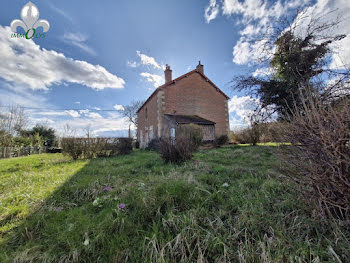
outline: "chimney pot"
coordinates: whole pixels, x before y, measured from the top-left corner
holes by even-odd
[[[204,74],[204,67],[201,63],[200,60],[196,68],[196,69],[203,74]]]
[[[164,73],[165,75],[165,83],[167,83],[171,81],[172,79],[172,70],[171,70],[169,65],[167,63],[166,66]]]

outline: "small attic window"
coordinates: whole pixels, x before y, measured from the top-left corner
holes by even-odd
[[[145,108],[145,117],[146,121],[148,117],[148,110],[149,109]]]

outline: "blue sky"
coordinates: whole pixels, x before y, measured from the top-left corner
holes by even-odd
[[[344,13],[350,11],[350,2],[341,0],[295,1],[290,0],[282,1],[193,0],[161,1],[115,1],[63,0],[59,1],[39,0],[32,1],[39,9],[40,19],[49,20],[50,28],[44,38],[28,40],[24,39],[11,39],[10,25],[12,20],[21,19],[20,14],[22,7],[29,1],[3,0],[0,12],[0,57],[2,61],[0,68],[0,104],[5,105],[16,104],[37,109],[27,109],[32,124],[44,122],[62,132],[64,124],[68,124],[79,132],[88,125],[98,135],[125,135],[126,121],[116,112],[101,111],[98,109],[117,109],[133,100],[144,100],[152,93],[156,86],[163,83],[163,68],[166,63],[171,66],[174,78],[194,69],[200,59],[204,67],[205,74],[230,97],[230,116],[232,128],[244,125],[244,117],[257,102],[250,97],[232,92],[229,81],[236,75],[254,71],[261,66],[255,62],[257,46],[253,46],[249,41],[256,33],[261,32],[279,18],[293,13],[297,8],[304,9],[311,13],[318,13],[340,7]],[[342,58],[350,59],[349,47],[345,50]],[[343,46],[350,41],[346,37]],[[41,27],[36,32],[43,32]],[[334,64],[338,60],[333,58]]]

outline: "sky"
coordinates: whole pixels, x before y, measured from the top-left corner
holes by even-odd
[[[277,1],[259,0],[178,0],[128,1],[106,0],[102,1],[82,0],[33,0],[39,11],[39,19],[46,19],[51,26],[46,33],[40,26],[36,30],[36,35],[31,39],[13,38],[10,24],[15,19],[21,19],[21,9],[29,2],[22,0],[2,0],[0,12],[0,100],[1,106],[18,105],[25,107],[31,125],[38,123],[53,127],[61,134],[67,124],[79,134],[88,127],[98,136],[127,136],[128,123],[118,111],[135,100],[145,100],[164,80],[163,70],[166,63],[171,66],[175,78],[195,68],[199,60],[204,66],[204,73],[229,96],[230,125],[233,130],[246,125],[245,119],[259,101],[246,95],[233,91],[231,81],[235,76],[243,74],[266,74],[266,68],[255,60],[260,56],[259,45],[251,42],[259,33],[276,24],[277,20],[285,16],[290,17],[299,9],[316,16],[334,10],[333,16],[341,16],[345,22],[336,30],[345,34],[350,33],[350,0],[281,0]],[[331,59],[332,68],[339,68],[350,63],[350,37],[346,37],[335,46],[337,51]],[[26,33],[19,26],[17,33]]]

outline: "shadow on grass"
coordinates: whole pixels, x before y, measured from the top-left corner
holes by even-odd
[[[127,191],[124,186],[127,179],[135,175],[135,169],[142,168],[144,161],[135,166],[128,159],[136,159],[131,156],[120,156],[111,158],[102,158],[90,160],[87,164],[57,189],[34,211],[28,216],[16,227],[2,234],[3,241],[0,245],[0,262],[69,262],[73,261],[80,262],[107,262],[112,261],[111,255],[118,255],[118,249],[125,248],[125,241],[116,238],[116,226],[112,224],[116,217],[121,218],[127,213],[120,210],[117,205],[123,201],[112,197],[118,195],[122,197]],[[1,225],[10,224],[16,215],[12,214],[1,220]],[[94,206],[93,202],[98,198],[102,198],[103,207]],[[57,164],[49,161],[50,165],[64,165],[74,161],[61,161]],[[91,236],[100,236],[95,241],[91,240]],[[155,162],[146,157],[147,161]]]
[[[178,207],[187,207],[186,201],[192,201],[188,204],[195,205],[196,201],[189,198],[192,186],[185,184],[164,184],[160,182],[158,186],[153,182],[155,173],[159,178],[176,169],[187,170],[186,166],[178,166],[164,163],[156,152],[138,151],[128,156],[94,159],[89,161],[58,188],[32,212],[15,227],[7,232],[3,232],[0,247],[0,262],[111,262],[133,257],[134,259],[143,254],[142,248],[147,234],[157,230],[153,229],[156,218],[161,222],[161,215],[167,208],[169,202],[176,202]],[[145,201],[145,197],[137,193],[144,179],[148,181],[152,189],[149,201]],[[45,161],[52,167],[68,165],[75,162],[60,159],[56,162],[50,159]],[[1,225],[11,224],[16,215],[12,214],[1,220]],[[133,204],[134,210],[123,209],[119,208],[120,203]],[[175,197],[169,201],[168,192],[173,192]],[[153,196],[157,196],[157,201],[153,200]],[[177,191],[181,192],[177,198]],[[147,206],[143,202],[148,202]]]
[[[168,249],[166,253],[181,262],[181,249],[194,258],[184,262],[190,262],[199,257],[198,247],[210,250],[206,255],[208,262],[225,262],[221,256],[227,253],[231,258],[227,262],[238,261],[237,254],[238,246],[248,258],[247,262],[258,262],[256,252],[271,228],[276,235],[275,246],[271,246],[271,258],[277,259],[285,254],[302,253],[309,253],[310,248],[308,243],[295,238],[293,231],[303,231],[314,239],[313,249],[324,249],[326,246],[319,247],[319,235],[314,233],[314,226],[310,221],[308,212],[303,211],[303,206],[293,200],[293,195],[286,186],[279,183],[271,175],[271,167],[275,162],[272,153],[276,146],[232,146],[197,152],[194,157],[197,162],[190,161],[180,166],[164,164],[156,152],[138,151],[128,156],[123,156],[90,160],[53,193],[17,227],[7,233],[0,247],[0,262],[145,262],[143,256],[161,256],[160,248]],[[176,237],[180,241],[176,249],[174,241]],[[187,241],[189,246],[179,247]],[[120,208],[120,204],[127,204],[124,209]],[[229,186],[222,187],[228,181]]]

